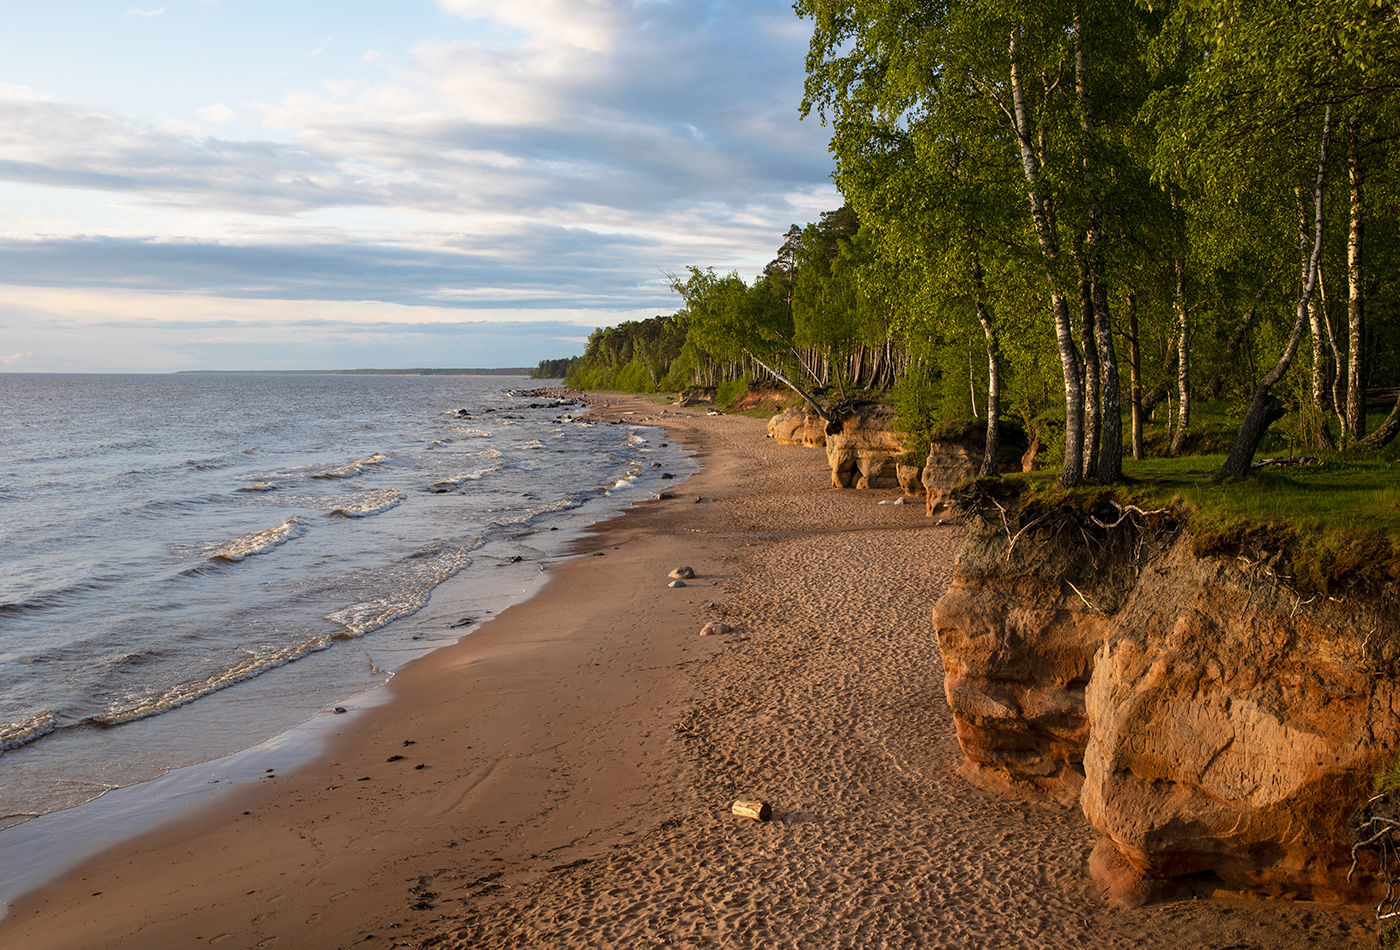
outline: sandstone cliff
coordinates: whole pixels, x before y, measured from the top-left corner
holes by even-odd
[[[1107,495],[1075,508],[1025,509],[1012,492],[1000,497],[975,491],[960,499],[968,529],[950,588],[933,611],[948,693],[970,778],[997,787],[1027,790],[1077,802],[1100,837],[1089,869],[1111,898],[1134,903],[1159,894],[1228,890],[1323,899],[1366,899],[1376,886],[1367,866],[1349,885],[1348,817],[1367,799],[1375,773],[1394,761],[1399,744],[1400,625],[1386,601],[1337,603],[1322,597],[1309,601],[1293,593],[1277,562],[1248,551],[1231,558],[1194,556],[1189,524],[1168,513],[1147,517],[1115,507]]]
[[[832,474],[832,486],[838,488],[887,488],[902,487],[911,495],[918,490],[922,466],[902,466],[901,461],[904,451],[901,438],[893,429],[893,409],[878,403],[859,403],[840,411],[838,423],[830,424],[815,412],[806,408],[790,408],[772,417],[768,424],[768,435],[781,444],[796,444],[825,448]]]
[[[893,429],[893,411],[888,405],[864,402],[841,414],[839,425],[827,425],[825,447],[832,474],[833,488],[900,488],[896,465],[904,450],[899,437]]]
[[[768,423],[768,435],[780,444],[798,444],[826,449],[834,488],[900,488],[908,495],[929,495],[931,512],[957,484],[978,474],[985,437],[980,423],[954,428],[946,438],[932,440],[928,454],[915,465],[906,461],[905,440],[893,427],[893,409],[882,404],[860,403],[842,412],[839,425],[831,425],[807,407],[789,408],[773,416]],[[1014,446],[1025,440],[1018,427],[1008,426],[1004,429]]]

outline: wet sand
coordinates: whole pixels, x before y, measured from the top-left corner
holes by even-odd
[[[918,505],[878,505],[897,492],[833,491],[821,451],[772,444],[760,420],[667,410],[639,400],[612,400],[594,410],[607,418],[659,422],[698,451],[703,470],[672,493],[593,529],[572,560],[550,566],[547,586],[459,643],[409,665],[392,680],[392,702],[349,714],[328,755],[110,851],[13,906],[0,931],[5,948],[188,947],[731,947],[735,948],[1012,947],[1373,947],[1376,930],[1367,909],[1261,901],[1199,901],[1117,911],[1099,902],[1083,871],[1094,836],[1077,810],[983,793],[954,774],[960,762],[929,613],[950,576],[960,529],[932,524]],[[768,800],[774,820],[763,824],[729,814],[738,797]],[[684,588],[670,589],[667,571],[685,563],[698,573]],[[732,625],[730,635],[700,637],[709,619]]]

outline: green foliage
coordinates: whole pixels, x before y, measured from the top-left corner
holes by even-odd
[[[579,360],[578,356],[559,359],[549,359],[541,360],[536,368],[531,371],[529,377],[535,379],[561,379],[567,377]]]
[[[716,387],[715,404],[722,408],[729,409],[747,393],[750,381],[746,376],[735,379],[725,380]]]
[[[903,374],[897,383],[893,394],[895,411],[894,422],[895,429],[903,435],[906,448],[905,459],[906,464],[921,464],[928,456],[932,434],[941,426],[942,419],[940,403],[933,385],[934,379],[925,371],[914,370]]]
[[[671,365],[680,357],[688,334],[684,321],[677,316],[658,316],[646,320],[625,322],[615,327],[599,328],[591,334],[584,354],[570,364],[565,380],[576,389],[598,389],[634,392],[657,392],[669,374]]]

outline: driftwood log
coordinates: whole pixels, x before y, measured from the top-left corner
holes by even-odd
[[[731,810],[732,814],[753,819],[762,822],[770,820],[772,815],[771,806],[766,802],[751,800],[738,800],[733,803]]]

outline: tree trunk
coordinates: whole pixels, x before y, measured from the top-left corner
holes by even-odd
[[[1089,402],[1089,415],[1095,422],[1094,439],[1085,438],[1087,454],[1085,468],[1099,484],[1111,484],[1121,478],[1122,443],[1120,398],[1116,353],[1113,341],[1104,262],[1101,197],[1097,184],[1097,132],[1081,11],[1076,4],[1074,11],[1074,42],[1077,98],[1084,141],[1083,176],[1089,223],[1086,247],[1089,270],[1092,322],[1092,341],[1086,348],[1085,358],[1094,382],[1093,395]]]
[[[1094,284],[1095,308],[1095,335],[1099,353],[1100,375],[1100,429],[1098,463],[1095,477],[1098,484],[1113,484],[1122,478],[1122,430],[1120,379],[1115,347],[1112,338],[1112,327],[1106,287],[1101,279]]]
[[[984,331],[989,375],[987,406],[987,423],[984,444],[984,452],[980,474],[989,477],[998,476],[997,458],[999,447],[1000,391],[1001,384],[999,344],[991,316],[985,305],[984,275],[978,260],[974,257],[972,274],[976,296],[975,307],[978,319]]]
[[[1026,181],[1032,221],[1045,265],[1045,275],[1050,288],[1050,301],[1065,390],[1066,423],[1064,460],[1058,484],[1064,488],[1077,486],[1083,478],[1083,390],[1067,302],[1058,288],[1056,271],[1059,257],[1059,244],[1041,192],[1039,159],[1035,151],[1020,67],[1019,52],[1020,30],[1012,29],[1009,45],[1010,72],[1015,130],[1023,172]]]
[[[1261,379],[1255,389],[1238,434],[1223,466],[1216,474],[1216,479],[1239,478],[1249,471],[1255,453],[1268,426],[1279,417],[1276,413],[1282,412],[1278,401],[1269,391],[1286,373],[1295,355],[1308,321],[1309,305],[1316,286],[1323,244],[1323,203],[1328,150],[1331,131],[1331,106],[1327,105],[1324,112],[1314,191],[1314,227],[1312,252],[1308,262],[1306,278],[1298,299],[1294,325],[1287,347],[1275,367]]]
[[[1140,348],[1135,295],[1129,294],[1127,301],[1127,310],[1131,388],[1130,392],[1132,416],[1131,425],[1132,456],[1136,460],[1140,460],[1144,457],[1143,436],[1143,410]]]
[[[1312,353],[1311,380],[1311,402],[1319,420],[1317,436],[1322,448],[1333,451],[1335,444],[1328,429],[1326,413],[1329,407],[1329,374],[1325,333],[1326,283],[1319,263],[1316,288],[1309,302],[1309,325]],[[1310,261],[1309,240],[1306,209],[1299,189],[1299,222],[1300,286],[1306,283]],[[1299,426],[1306,441],[1310,434],[1304,425]]]
[[[1080,344],[1083,356],[1084,420],[1083,449],[1083,470],[1086,476],[1092,476],[1096,471],[1101,424],[1100,366],[1094,333],[1095,319],[1091,277],[1082,262],[1079,268],[1080,324]]]
[[[1175,272],[1175,284],[1173,305],[1175,313],[1177,336],[1177,376],[1178,410],[1177,424],[1168,453],[1173,456],[1179,456],[1184,449],[1190,421],[1191,393],[1189,384],[1190,352],[1190,328],[1184,292],[1184,264],[1179,253],[1174,262]]]
[[[1347,365],[1347,387],[1345,425],[1347,437],[1354,442],[1365,436],[1365,396],[1362,372],[1364,349],[1363,269],[1362,260],[1363,214],[1363,172],[1359,153],[1357,123],[1354,118],[1348,123],[1348,172],[1350,189],[1349,228],[1347,251],[1348,269],[1348,315],[1349,345]]]
[[[1330,404],[1339,421],[1340,436],[1344,444],[1350,444],[1353,440],[1350,435],[1346,415],[1345,375],[1342,371],[1342,357],[1333,323],[1330,318],[1330,310],[1324,301],[1321,309],[1327,340],[1330,364],[1333,370],[1330,375]],[[1322,273],[1319,273],[1319,294],[1325,298],[1325,284]],[[1335,447],[1328,438],[1329,447]]]
[[[747,351],[745,351],[747,356],[756,364],[764,369],[802,398],[818,415],[830,425],[834,424],[835,420],[831,413],[812,396],[783,374]]]
[[[1309,318],[1312,346],[1312,366],[1311,393],[1314,406],[1319,410],[1324,412],[1329,408],[1328,364],[1325,335],[1321,310],[1321,293],[1314,293],[1309,305]]]
[[[1360,441],[1356,447],[1364,449],[1379,449],[1390,443],[1400,432],[1400,398],[1396,403],[1391,412],[1379,427],[1370,435]]]

